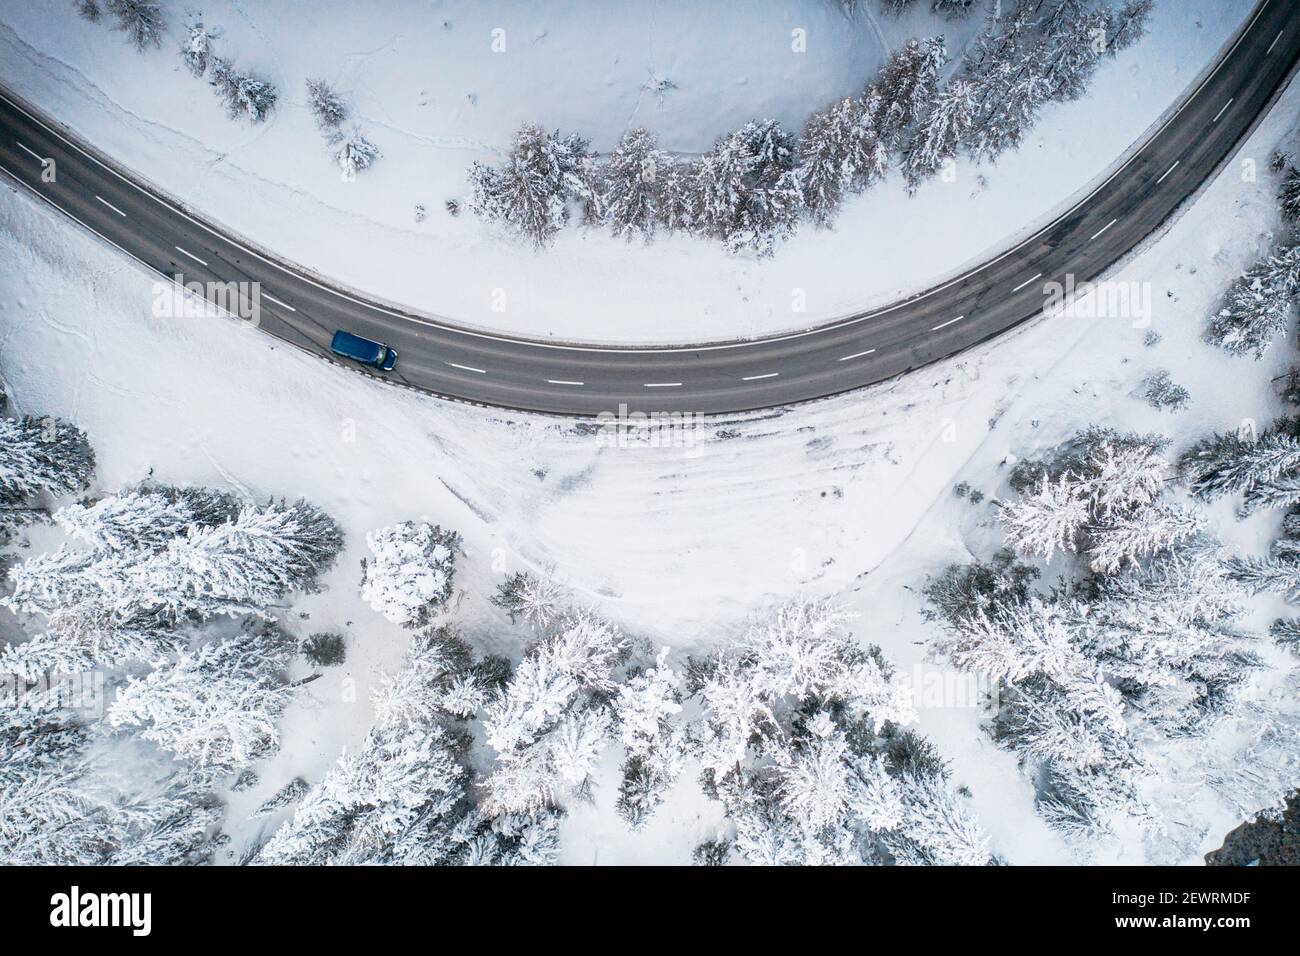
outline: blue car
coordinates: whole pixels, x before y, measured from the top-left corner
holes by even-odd
[[[397,360],[397,351],[387,346],[339,329],[334,335],[331,346],[332,351],[336,354],[386,371],[393,370]]]

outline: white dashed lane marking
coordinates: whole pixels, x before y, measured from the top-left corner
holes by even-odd
[[[933,327],[931,331],[937,331],[955,323],[964,318],[964,314],[939,324]]]
[[[292,312],[296,312],[295,308],[287,303],[282,301],[267,293],[261,291],[260,295],[271,302],[284,308]]]
[[[1180,164],[1181,160],[1173,162],[1175,163],[1157,180],[1156,184],[1158,185],[1164,181]]]
[[[15,140],[16,145],[21,149],[36,159],[43,164],[45,163],[45,158],[41,156],[19,141]]]
[[[96,194],[95,198],[104,205],[111,210],[126,219],[126,214],[121,210],[101,197]]]
[[[1042,277],[1042,272],[1036,274],[1013,288],[1012,292],[1017,292],[1027,286],[1031,283]]]
[[[447,362],[446,364],[455,368],[479,374],[486,374],[486,371],[482,369],[459,364],[452,362]]]
[[[558,380],[546,380],[548,384],[567,386],[575,386],[579,387],[584,386],[585,383],[580,381]]]
[[[771,373],[766,373],[743,377],[741,381],[752,381],[770,378],[778,376],[779,372],[769,372]]]
[[[1089,241],[1095,240],[1117,222],[1117,219],[1113,219],[1090,237]]]
[[[1212,122],[1217,122],[1217,121],[1229,107],[1236,97],[1230,98],[1216,114],[1212,120]]]
[[[1277,35],[1272,42],[1266,51],[1266,55],[1271,54],[1285,31],[1280,29]]]
[[[837,360],[840,361],[845,361],[854,359],[872,354],[876,352],[874,348],[842,357]]]
[[[208,263],[179,246],[174,246],[175,249],[191,259],[208,268]]]
[[[681,387],[682,383],[678,382],[671,382],[669,383],[644,383],[644,387],[651,388]]]

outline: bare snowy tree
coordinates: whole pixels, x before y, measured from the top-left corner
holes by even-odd
[[[487,220],[501,223],[528,239],[538,248],[545,246],[569,219],[569,203],[581,201],[598,210],[598,199],[593,188],[591,162],[587,140],[575,135],[561,138],[558,133],[548,134],[538,126],[524,125],[517,133],[511,150],[502,168],[475,163],[469,172],[473,194],[470,207]]]
[[[340,169],[344,181],[355,181],[357,172],[368,169],[381,154],[379,148],[365,137],[359,129],[353,129],[341,142],[335,154],[335,160]]]
[[[278,101],[278,90],[272,82],[253,73],[239,71],[230,60],[213,56],[211,60],[209,82],[226,108],[228,115],[233,119],[245,116],[253,123],[264,122]]]
[[[760,255],[771,255],[778,241],[792,234],[801,209],[801,191],[794,170],[794,140],[774,121],[750,122],[740,130],[722,138],[695,166],[687,187],[691,194],[688,201],[695,213],[695,225],[700,231],[719,240],[731,251],[750,250]]]
[[[151,0],[104,0],[107,12],[116,19],[115,28],[125,33],[131,43],[142,53],[150,47],[160,47],[162,33],[165,27],[165,21],[160,4]]]
[[[307,79],[306,84],[308,95],[309,107],[317,124],[328,137],[339,135],[339,129],[350,117],[350,109],[345,100],[324,79]]]
[[[181,50],[181,58],[188,71],[195,77],[202,77],[206,73],[210,60],[212,35],[207,31],[202,22],[194,22],[189,25],[187,41]]]
[[[648,241],[652,238],[661,215],[660,208],[664,179],[671,162],[666,153],[658,148],[654,135],[642,128],[634,128],[625,132],[609,157],[599,176],[600,204],[604,220],[608,222],[614,235],[629,239],[636,236]]]
[[[850,193],[869,187],[884,176],[888,163],[888,152],[875,127],[877,95],[873,92],[859,99],[845,98],[811,117],[805,127],[799,143],[796,171],[804,207],[818,225],[829,226],[843,198]]]

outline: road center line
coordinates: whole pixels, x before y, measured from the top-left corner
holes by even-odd
[[[1229,99],[1213,118],[1211,122],[1217,122],[1217,121],[1234,101],[1235,97]]]
[[[1269,55],[1273,51],[1284,32],[1284,30],[1280,30],[1268,48],[1265,55]]]
[[[96,194],[95,198],[108,208],[124,218],[126,218],[126,214],[121,210],[101,197]]]
[[[1090,237],[1089,242],[1093,241],[1105,232],[1117,222],[1117,218],[1107,223],[1104,227]]]
[[[1031,283],[1042,277],[1042,272],[1036,274],[1019,285],[1015,286],[1012,291],[1016,293]]]
[[[546,380],[548,384],[571,386],[584,386],[585,382],[562,380]]]
[[[292,312],[296,312],[295,308],[267,293],[261,291],[260,295],[264,298]]]
[[[1174,169],[1180,164],[1181,160],[1174,162],[1172,166],[1158,179],[1156,184],[1158,185],[1173,172]]]
[[[191,253],[179,246],[174,246],[179,252],[206,267],[208,267],[208,263]]]
[[[964,318],[964,314],[939,324],[932,328],[931,331],[937,331],[959,321]]]
[[[16,145],[21,149],[36,159],[44,166],[45,158],[41,156],[19,141],[15,140]]]
[[[644,387],[651,388],[681,387],[682,383],[678,382],[674,383],[644,383]]]
[[[455,368],[479,374],[486,374],[486,371],[482,369],[459,364],[452,362],[447,362],[448,365]]]
[[[772,373],[767,373],[743,377],[741,381],[751,381],[765,379],[779,376],[779,372],[770,372]]]
[[[854,359],[872,354],[876,352],[875,348],[841,357],[836,361],[845,361]]]

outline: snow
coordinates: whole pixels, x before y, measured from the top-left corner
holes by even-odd
[[[340,521],[346,548],[318,594],[303,596],[282,621],[296,637],[327,630],[347,636],[348,660],[299,690],[280,723],[281,747],[252,789],[231,795],[226,821],[236,853],[285,817],[247,817],[295,776],[316,784],[344,750],[356,753],[374,719],[370,693],[401,667],[411,634],[365,606],[358,587],[368,531],[411,519],[454,529],[464,538],[448,614],[476,649],[520,658],[529,633],[487,602],[498,583],[515,570],[548,570],[629,634],[672,648],[671,663],[739,639],[755,613],[793,595],[835,596],[855,613],[854,638],[876,644],[917,692],[918,730],[936,742],[1000,858],[1019,864],[1076,862],[1071,852],[1033,811],[1031,783],[981,729],[978,687],[933,659],[934,627],[921,620],[919,586],[948,563],[989,553],[1003,538],[993,507],[953,496],[956,481],[1004,497],[1007,463],[1045,450],[1090,423],[1168,434],[1175,454],[1209,431],[1265,422],[1282,410],[1269,382],[1292,357],[1283,342],[1257,363],[1206,347],[1199,335],[1229,282],[1265,250],[1279,228],[1268,154],[1287,139],[1300,95],[1293,87],[1243,149],[1260,173],[1250,181],[1232,163],[1180,220],[1112,277],[1151,285],[1157,345],[1144,346],[1145,326],[1076,314],[1047,318],[961,356],[888,384],[811,405],[705,422],[686,445],[610,447],[576,424],[449,404],[366,380],[219,317],[161,319],[151,316],[151,277],[24,194],[0,192],[0,372],[18,411],[65,416],[87,430],[98,454],[97,489],[114,490],[142,479],[220,486],[257,499],[304,496]],[[207,12],[247,67],[276,68],[292,99],[264,129],[226,121],[208,91],[179,72],[173,87],[152,71],[181,68],[174,54],[116,61],[121,38],[51,10],[47,20],[6,2],[0,32],[6,79],[155,180],[287,255],[385,295],[479,319],[454,298],[508,261],[534,297],[518,328],[575,335],[613,300],[630,329],[649,303],[642,292],[689,294],[693,316],[712,308],[710,334],[738,334],[786,319],[735,318],[735,286],[759,306],[819,259],[872,263],[851,271],[858,292],[922,280],[913,270],[970,256],[1060,200],[1063,164],[1099,171],[1186,83],[1244,12],[1246,4],[1157,4],[1156,44],[1104,69],[1092,99],[1054,111],[1021,154],[1005,158],[981,197],[941,218],[924,190],[904,218],[890,187],[854,206],[835,233],[812,237],[761,266],[674,243],[633,251],[575,232],[537,259],[490,241],[462,217],[421,238],[405,219],[413,200],[436,205],[452,184],[388,204],[342,192],[328,155],[300,161],[317,143],[296,79],[311,64],[341,62],[359,112],[386,155],[354,185],[389,197],[414,163],[436,182],[486,150],[437,144],[432,128],[455,129],[503,144],[515,121],[538,114],[522,99],[517,116],[445,102],[446,93],[427,93],[448,124],[418,126],[415,107],[382,103],[383,76],[400,75],[403,49],[428,59],[427,25],[402,31],[387,9],[344,40],[337,16],[320,15],[321,34],[276,58],[263,54],[285,24],[216,3]],[[701,794],[691,760],[643,831],[633,833],[615,813],[620,760],[612,747],[600,759],[594,803],[574,805],[561,826],[562,863],[687,863],[693,845],[720,832],[721,807]],[[1208,510],[1215,531],[1241,553],[1262,554],[1276,530],[1276,511],[1236,520],[1226,499]],[[658,127],[697,147],[742,116],[670,106]],[[1193,397],[1186,411],[1163,414],[1133,395],[1154,365],[1169,367]],[[1239,810],[1201,790],[1187,806],[1206,852],[1240,819]],[[825,89],[849,90],[869,54],[823,64]],[[599,98],[589,111],[548,117],[548,125],[598,132]],[[480,74],[480,103],[530,82]],[[654,334],[677,335],[686,322],[659,298]],[[467,280],[455,289],[426,286],[430,261]],[[548,12],[547,55],[577,52],[560,46],[562,15]],[[573,295],[575,326],[566,332],[546,305]],[[674,268],[674,283],[621,284],[634,263],[640,276]],[[689,58],[668,70],[685,91],[698,81]],[[456,38],[479,13],[448,3]],[[359,259],[336,241],[343,231],[375,257]],[[1135,843],[1113,862],[1151,862]],[[797,85],[766,76],[764,98]],[[724,59],[699,70],[724,75],[739,62]],[[922,235],[934,251],[924,263],[914,250]],[[1214,745],[1228,750],[1251,743],[1228,736]],[[1276,683],[1259,688],[1260,701],[1281,693]]]
[[[394,0],[357,14],[354,4],[333,0],[302,6],[217,0],[204,5],[204,26],[219,33],[212,50],[279,83],[282,99],[269,120],[255,126],[228,120],[205,82],[190,77],[178,53],[190,35],[176,6],[161,49],[138,54],[106,25],[80,21],[72,5],[0,1],[0,80],[160,187],[276,253],[371,295],[470,324],[541,337],[629,342],[696,341],[746,337],[815,324],[922,289],[1025,233],[1103,172],[1175,102],[1253,7],[1251,0],[1167,0],[1156,4],[1147,38],[1102,66],[1087,97],[1049,108],[1020,151],[987,168],[959,161],[954,182],[933,181],[909,198],[896,171],[886,183],[847,204],[833,231],[805,228],[769,262],[729,255],[715,243],[663,236],[648,248],[590,230],[566,229],[550,251],[536,252],[466,212],[450,217],[443,202],[468,198],[467,169],[474,160],[496,161],[524,121],[590,137],[596,150],[608,153],[625,128],[640,124],[656,131],[665,150],[696,153],[753,118],[774,118],[792,131],[835,98],[859,91],[889,52],[910,37],[943,32],[954,55],[980,25],[979,14],[954,22],[931,16],[923,3],[901,18],[875,15],[869,4],[851,21],[825,0],[757,0],[742,5],[671,0],[650,4],[576,3],[562,9],[512,2]],[[383,156],[346,183],[310,115],[305,80],[322,75],[347,96],[358,120]],[[790,49],[794,29],[806,30],[807,54]],[[506,30],[506,52],[492,53],[493,30]],[[416,223],[417,203],[430,213]]]

